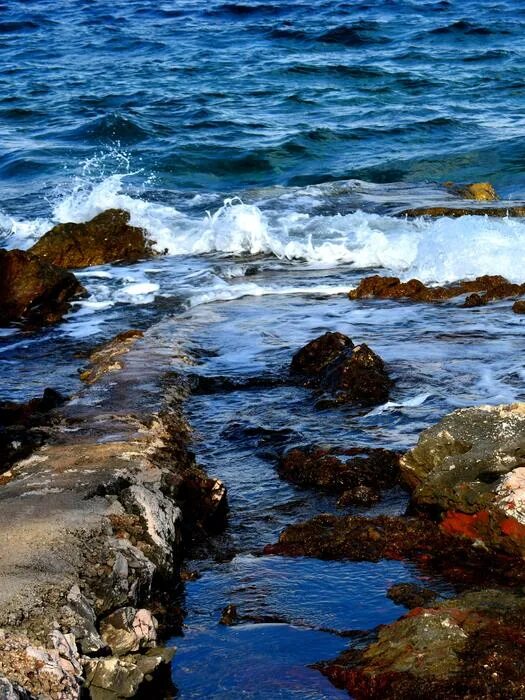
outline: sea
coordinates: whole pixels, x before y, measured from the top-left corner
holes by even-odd
[[[228,486],[231,510],[227,534],[235,554],[227,561],[193,561],[202,577],[187,583],[180,602],[186,613],[183,636],[174,637],[173,681],[179,698],[346,698],[310,665],[334,656],[351,643],[335,631],[372,630],[404,613],[385,596],[389,585],[403,581],[429,582],[419,570],[402,562],[352,563],[260,556],[285,526],[320,512],[337,512],[334,498],[300,490],[279,480],[271,454],[294,445],[318,444],[409,449],[423,429],[458,407],[525,400],[524,317],[512,313],[508,299],[475,309],[460,308],[458,301],[428,306],[407,301],[349,300],[346,293],[367,275],[380,273],[437,285],[490,273],[524,283],[525,219],[491,219],[481,214],[458,218],[410,219],[397,215],[409,206],[458,204],[443,183],[491,181],[505,204],[525,200],[525,5],[515,0],[273,0],[175,0],[171,2],[144,0],[8,0],[0,3],[0,247],[26,249],[57,222],[84,222],[108,208],[122,208],[155,242],[159,257],[132,265],[105,265],[76,272],[90,296],[76,303],[62,324],[39,330],[0,328],[0,400],[26,401],[49,386],[71,397],[80,390],[81,355],[127,328],[152,329],[195,353],[193,373],[239,379],[285,372],[294,351],[328,329],[368,344],[384,359],[396,384],[388,403],[372,408],[350,406],[317,410],[309,391],[296,387],[258,388],[194,396],[187,403],[198,461]],[[286,621],[219,626],[221,610],[230,603],[247,616],[279,617]],[[354,509],[365,514],[404,512],[406,496],[394,491],[372,510]],[[430,581],[446,596],[452,591],[445,581]]]

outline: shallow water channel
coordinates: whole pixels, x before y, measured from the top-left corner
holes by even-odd
[[[508,302],[476,310],[458,308],[458,303],[435,305],[385,301],[349,301],[346,296],[300,296],[243,299],[199,307],[172,320],[171,329],[189,347],[201,347],[199,362],[190,371],[208,378],[226,377],[239,380],[263,376],[285,376],[293,351],[327,330],[339,330],[358,342],[365,341],[384,358],[396,383],[389,403],[374,409],[351,406],[317,410],[310,390],[286,385],[267,388],[221,389],[221,381],[210,382],[214,389],[192,396],[186,408],[194,433],[194,447],[198,459],[211,474],[223,480],[229,489],[230,516],[227,531],[221,538],[221,546],[235,555],[229,561],[201,560],[188,563],[202,576],[187,583],[183,603],[186,612],[184,636],[172,640],[178,648],[173,664],[173,679],[182,698],[332,698],[345,696],[308,665],[334,656],[352,641],[335,633],[370,629],[398,618],[405,611],[385,597],[390,584],[417,580],[447,595],[452,590],[445,582],[430,579],[412,566],[401,562],[355,563],[260,555],[265,544],[275,542],[284,526],[323,512],[353,512],[336,508],[336,498],[297,488],[279,479],[275,467],[276,456],[290,446],[311,444],[407,449],[415,442],[420,431],[454,408],[464,405],[504,402],[522,397],[522,368],[515,363],[523,348],[522,321],[508,311]],[[406,503],[403,493],[394,489],[374,509],[353,508],[360,513],[403,513]],[[237,606],[239,615],[262,622],[243,622],[230,628],[219,623],[221,612],[229,603]]]

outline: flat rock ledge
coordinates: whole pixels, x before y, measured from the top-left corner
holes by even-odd
[[[157,621],[148,608],[153,592],[175,586],[182,555],[183,527],[200,527],[226,508],[226,491],[220,481],[206,477],[187,448],[190,432],[180,409],[185,390],[177,376],[170,375],[170,386],[163,382],[164,391],[152,391],[152,384],[164,376],[168,351],[157,342],[153,348],[143,339],[120,361],[121,369],[100,375],[99,381],[65,406],[63,423],[55,428],[52,439],[4,474],[0,492],[0,699],[68,700],[87,697],[108,700],[135,696],[159,669],[166,668],[174,651],[157,646]]]

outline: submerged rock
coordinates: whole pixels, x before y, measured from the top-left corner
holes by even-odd
[[[501,276],[483,276],[470,281],[463,281],[445,286],[427,286],[417,279],[401,282],[399,278],[374,275],[363,279],[357,287],[349,292],[349,299],[373,298],[390,299],[408,298],[416,301],[431,302],[447,300],[465,294],[470,294],[464,305],[468,307],[482,305],[492,300],[518,296],[525,293],[525,284],[514,284],[509,282]]]
[[[462,185],[458,185],[453,183],[445,183],[445,185],[449,191],[461,198],[482,201],[495,201],[500,199],[491,183],[487,182],[479,182]]]
[[[438,598],[438,593],[430,589],[422,587],[412,583],[401,583],[395,584],[388,589],[387,593],[387,597],[397,604],[402,605],[410,609],[423,606]]]
[[[80,378],[85,382],[89,384],[95,383],[103,376],[109,372],[117,371],[122,368],[122,356],[126,354],[137,341],[144,335],[143,331],[133,329],[119,334],[93,351],[89,356],[89,360],[90,366],[80,374]]]
[[[285,453],[281,458],[278,465],[278,470],[280,477],[302,487],[317,488],[329,492],[342,495],[338,505],[365,504],[379,501],[381,490],[393,487],[399,480],[399,453],[379,448],[328,449],[312,446],[307,448],[294,448]]]
[[[86,291],[73,274],[57,267],[28,252],[17,250],[0,250],[0,326],[5,326],[15,321],[21,321],[30,325],[46,325],[58,322],[71,307],[70,301],[86,296]]]
[[[520,699],[525,696],[525,663],[523,653],[525,641],[525,598],[523,594],[491,589],[483,591],[466,593],[455,598],[428,607],[416,608],[398,621],[379,629],[377,640],[363,649],[349,649],[333,661],[320,663],[315,666],[337,686],[345,689],[357,700],[373,700],[434,698],[438,700],[453,700],[463,698],[499,698]]]
[[[143,230],[129,225],[130,213],[116,209],[111,209],[101,213],[88,222],[59,224],[45,234],[29,251],[55,265],[65,268],[75,269],[121,261],[131,263],[154,256],[152,243],[147,239]]]
[[[517,300],[513,305],[512,309],[514,313],[519,314],[525,314],[525,300]]]
[[[512,555],[525,556],[525,403],[508,405],[468,408],[455,411],[421,434],[417,445],[401,459],[402,477],[412,490],[412,504],[421,509],[430,509],[441,514],[441,527],[443,531],[481,542],[490,549],[504,551]]]
[[[293,357],[290,370],[292,374],[305,377],[305,384],[328,394],[330,398],[322,404],[357,402],[368,404],[384,403],[388,398],[392,383],[381,358],[377,355],[365,344],[355,346],[351,339],[340,333],[326,333],[301,348]]]
[[[448,217],[455,218],[465,216],[472,216],[507,217],[525,217],[525,206],[521,205],[506,206],[461,207],[436,206],[413,208],[404,210],[397,215],[413,218],[425,216],[434,217]]]

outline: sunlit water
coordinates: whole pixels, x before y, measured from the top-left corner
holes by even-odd
[[[365,275],[380,272],[437,284],[488,273],[524,282],[525,221],[479,217],[425,221],[395,217],[405,207],[457,201],[441,187],[443,181],[491,180],[505,200],[518,201],[525,196],[523,96],[525,10],[519,2],[368,0],[360,2],[208,2],[146,3],[135,0],[0,2],[0,244],[25,249],[56,222],[83,221],[110,207],[124,208],[166,254],[136,265],[103,266],[78,272],[91,297],[78,303],[60,326],[29,333],[16,327],[0,330],[1,398],[25,400],[52,386],[70,395],[79,389],[80,355],[123,329],[157,325],[159,334],[193,351],[200,361],[191,371],[209,376],[248,377],[285,374],[293,351],[318,334],[335,329],[369,345],[384,358],[395,383],[389,403],[375,408],[343,407],[318,412],[308,391],[287,386],[193,396],[187,405],[199,461],[229,487],[231,514],[225,541],[236,554],[231,562],[196,561],[203,577],[186,585],[186,630],[178,645],[172,674],[182,697],[329,698],[343,696],[307,665],[340,652],[349,640],[325,630],[369,629],[396,618],[403,611],[384,596],[389,584],[420,579],[420,572],[402,563],[356,564],[259,556],[287,524],[336,507],[334,499],[291,487],[278,479],[274,466],[278,451],[295,444],[363,445],[407,449],[422,429],[458,406],[524,400],[523,318],[511,313],[509,300],[476,309],[461,309],[458,301],[433,305],[385,301],[350,301],[345,293]],[[222,608],[232,602],[247,617],[278,616],[281,624],[218,625]],[[404,494],[394,491],[370,512],[403,513]],[[450,591],[440,580],[428,582],[446,594]]]

